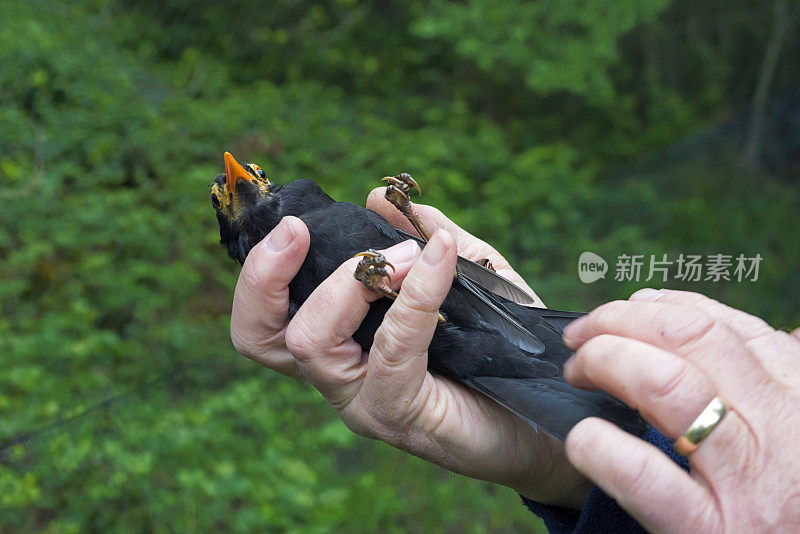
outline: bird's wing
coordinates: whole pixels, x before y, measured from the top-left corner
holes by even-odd
[[[516,285],[494,272],[468,259],[458,256],[457,268],[461,285],[467,289],[470,299],[477,309],[481,311],[485,320],[507,336],[509,340],[524,350],[538,355],[544,351],[544,344],[540,338],[523,325],[534,321],[529,316],[528,311],[539,316],[560,335],[566,325],[584,313],[554,310],[538,307],[532,297]],[[394,229],[404,238],[415,240],[423,248],[425,242],[418,237],[398,229]],[[523,307],[514,311],[509,305],[508,300]]]
[[[468,291],[463,292],[473,306],[481,315],[484,320],[499,331],[510,342],[527,352],[534,354],[542,354],[546,347],[542,340],[526,328],[504,307],[499,305],[492,301],[483,289],[470,279],[460,273],[457,282]]]
[[[458,256],[457,265],[457,269],[460,275],[465,275],[482,288],[523,306],[532,307],[536,307],[537,304],[533,297],[516,285],[498,274],[464,257]],[[395,229],[400,235],[407,239],[412,239],[418,242],[421,248],[424,247],[424,241],[418,237],[398,229]]]
[[[534,298],[518,286],[495,272],[480,265],[468,259],[458,256],[457,268],[460,275],[466,276],[486,290],[490,291],[522,306],[531,307],[536,307],[537,304]]]
[[[534,427],[540,426],[548,433],[563,441],[571,428],[581,420],[588,417],[601,417],[613,423],[632,434],[642,436],[646,430],[646,425],[636,411],[632,410],[606,393],[599,391],[583,391],[570,386],[560,377],[524,378],[485,376],[477,376],[463,380],[467,385],[481,392],[522,418]]]
[[[563,334],[564,328],[575,319],[585,316],[585,312],[562,311],[558,310],[534,307],[536,308],[529,308],[531,311],[536,312],[554,328],[559,334]]]

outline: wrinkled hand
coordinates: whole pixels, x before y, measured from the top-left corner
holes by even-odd
[[[800,340],[795,336],[772,329],[764,321],[695,293],[645,289],[633,295],[630,300],[608,303],[566,328],[564,337],[576,353],[565,369],[566,378],[577,387],[602,388],[640,411],[646,419],[671,439],[679,438],[715,395],[722,397],[729,409],[722,421],[688,458],[692,474],[687,474],[652,446],[625,433],[599,419],[585,419],[572,430],[566,442],[569,460],[613,497],[649,530],[664,532],[699,532],[800,531],[800,458],[796,453],[800,435]]]
[[[471,259],[489,258],[497,272],[528,290],[524,282],[495,250],[458,227],[434,208],[418,205],[417,211],[435,235],[420,257],[419,246],[409,241],[382,252],[397,270],[392,276],[393,289],[402,288],[376,335],[369,355],[351,338],[377,296],[352,278],[358,258],[346,262],[314,291],[287,326],[285,321],[288,304],[288,284],[298,270],[308,248],[308,231],[299,219],[287,217],[248,257],[237,285],[231,323],[233,343],[241,353],[273,369],[293,376],[299,372],[323,394],[348,427],[360,434],[379,439],[453,471],[479,479],[503,484],[537,501],[579,508],[592,486],[566,460],[563,444],[547,435],[537,433],[528,424],[478,393],[427,371],[427,349],[437,323],[437,312],[449,289],[458,251]],[[383,188],[372,192],[366,206],[380,213],[396,226],[413,233],[407,220],[383,199]]]
[[[308,230],[302,221],[295,217],[287,216],[259,243],[251,250],[243,265],[235,290],[231,315],[231,336],[234,347],[241,354],[271,369],[290,376],[301,376],[296,361],[286,348],[285,335],[289,305],[289,292],[288,285],[297,273],[308,251],[310,240]]]

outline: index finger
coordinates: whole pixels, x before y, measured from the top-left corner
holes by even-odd
[[[763,366],[736,334],[701,309],[689,306],[668,303],[633,301],[615,301],[600,306],[587,315],[572,322],[564,329],[564,342],[576,352],[591,339],[604,334],[608,334],[641,341],[684,357],[704,371],[718,387],[721,395],[727,402],[753,400],[753,392],[766,393],[765,388],[773,383]]]
[[[363,286],[353,275],[360,258],[352,258],[345,262],[315,289],[302,305],[287,328],[286,335],[287,347],[296,358],[303,374],[338,411],[349,403],[360,388],[360,379],[363,374],[362,348],[352,337],[369,311],[370,303],[382,297]],[[382,252],[396,269],[392,277],[392,287],[397,288],[420,250],[412,241],[406,241]]]
[[[456,259],[454,238],[445,231],[436,231],[420,257],[403,281],[398,297],[387,312],[375,335],[367,366],[366,376],[361,394],[367,406],[380,418],[401,419],[422,411],[413,409],[413,405],[426,400],[419,395],[426,377],[428,349],[437,326],[439,309],[451,286]]]
[[[657,290],[646,288],[635,293],[630,297],[630,301],[674,303],[695,306],[706,311],[709,315],[735,332],[748,347],[774,379],[790,387],[800,387],[800,378],[785,371],[797,364],[796,350],[791,350],[791,344],[797,341],[784,332],[775,330],[761,318],[729,306],[698,293],[684,291],[663,289]],[[800,336],[799,328],[794,335]]]

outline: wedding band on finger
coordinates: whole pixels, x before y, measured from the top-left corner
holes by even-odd
[[[727,407],[723,401],[718,397],[714,397],[701,413],[681,436],[674,442],[673,447],[677,452],[683,456],[687,456],[696,450],[700,444],[716,427],[723,419],[727,411]]]

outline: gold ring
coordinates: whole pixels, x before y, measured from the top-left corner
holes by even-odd
[[[688,428],[685,433],[674,442],[673,447],[680,455],[687,456],[696,450],[704,439],[713,431],[723,418],[727,412],[727,408],[724,402],[718,396],[714,398]]]

